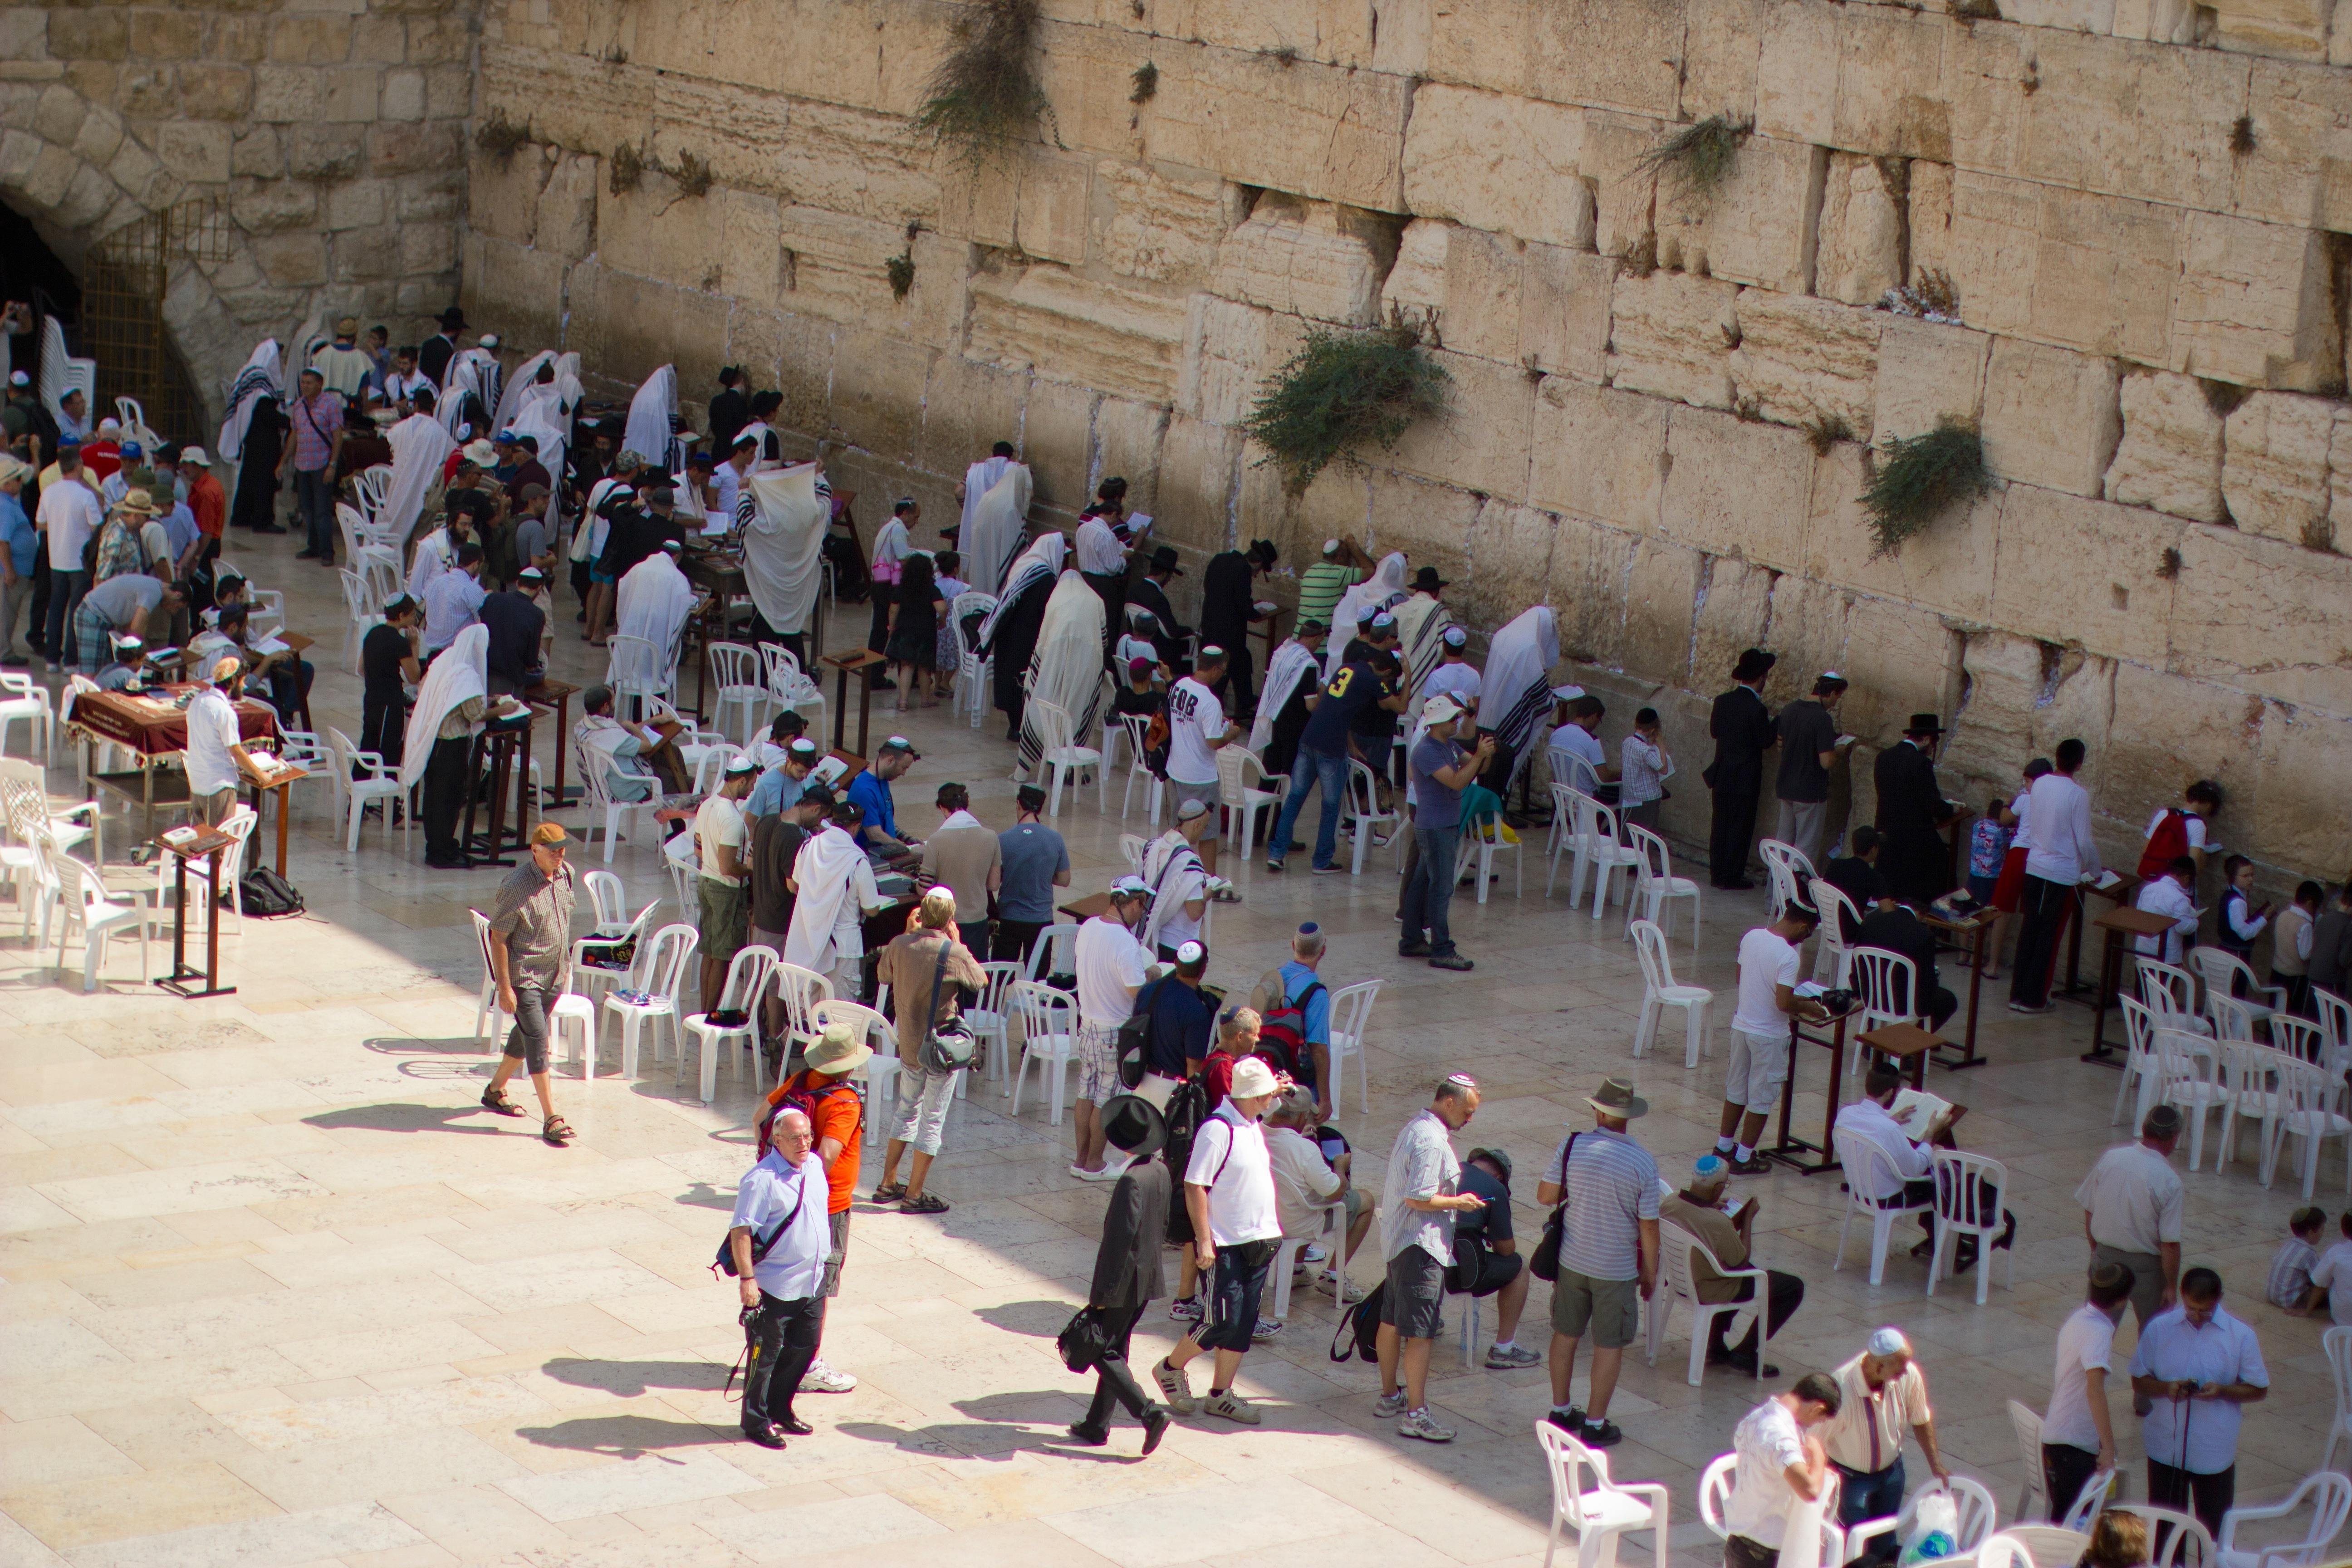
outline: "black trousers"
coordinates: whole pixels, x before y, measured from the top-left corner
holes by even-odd
[[[2042,1449],[2044,1488],[2048,1502],[2048,1517],[2062,1520],[2097,1469],[2097,1455],[2071,1444],[2044,1443]]]
[[[2217,1539],[2221,1533],[2222,1515],[2234,1504],[2235,1464],[2219,1473],[2200,1474],[2168,1466],[2151,1458],[2148,1463],[2148,1494],[2151,1504],[2193,1514]]]
[[[996,925],[992,952],[993,961],[1026,963],[1038,936],[1045,928],[1045,922],[1017,921],[999,919]]]
[[[2011,1001],[2021,1005],[2040,1007],[2048,1002],[2061,944],[2078,897],[2074,885],[2050,881],[2028,873],[2024,878],[2020,904],[2021,921],[2016,961],[2013,970]]]
[[[1131,1331],[1145,1308],[1139,1307],[1106,1309],[1099,1314],[1106,1342],[1106,1352],[1095,1363],[1097,1384],[1082,1425],[1097,1430],[1106,1430],[1114,1405],[1123,1406],[1132,1417],[1139,1421],[1151,1406],[1127,1363]]]
[[[1743,790],[1719,789],[1713,790],[1710,843],[1710,882],[1719,889],[1745,880],[1749,850],[1753,842],[1760,786]]]
[[[396,693],[385,699],[363,694],[362,732],[359,741],[361,750],[378,752],[387,766],[396,770],[403,757],[406,712],[405,698]]]
[[[788,1300],[762,1292],[759,1311],[746,1329],[749,1352],[740,1420],[746,1432],[760,1430],[768,1423],[792,1418],[794,1395],[816,1352],[824,1318],[824,1299],[821,1296]]]
[[[469,737],[436,740],[427,762],[423,780],[422,813],[427,863],[455,862],[460,855],[457,829],[471,781],[468,766],[472,742]]]
[[[47,658],[51,657],[51,650],[45,645],[47,607],[51,590],[52,577],[47,541],[44,537],[37,552],[28,614],[26,622],[26,638],[28,645]]]
[[[1803,1279],[1777,1270],[1768,1270],[1768,1288],[1765,1315],[1772,1333],[1778,1333],[1801,1304],[1805,1291]],[[1711,1359],[1730,1352],[1744,1355],[1756,1353],[1759,1344],[1759,1325],[1753,1321],[1739,1345],[1727,1348],[1725,1342],[1732,1319],[1728,1314],[1716,1316],[1711,1326],[1709,1352]],[[1754,1282],[1743,1280],[1737,1300],[1743,1301],[1754,1300]]]
[[[1256,700],[1255,689],[1253,655],[1246,645],[1246,631],[1230,644],[1223,645],[1228,656],[1228,667],[1224,677],[1213,689],[1219,697],[1230,719],[1247,721],[1255,717]]]
[[[1107,657],[1124,631],[1124,606],[1126,595],[1126,577],[1123,573],[1116,574],[1082,574],[1083,580],[1094,590],[1105,605],[1105,649]]]
[[[886,648],[890,626],[892,609],[896,602],[897,585],[876,580],[871,585],[869,595],[872,610],[867,646],[870,651],[880,652]]]
[[[1939,1031],[1946,1022],[1958,1012],[1959,1004],[1955,994],[1948,988],[1938,986],[1929,993],[1927,1013],[1931,1019],[1931,1032]]]

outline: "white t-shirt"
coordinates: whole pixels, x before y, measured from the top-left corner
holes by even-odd
[[[732,527],[740,492],[740,479],[730,463],[723,463],[712,471],[711,487],[715,500],[708,514],[705,532],[722,532]]]
[[[1605,748],[1599,739],[1580,726],[1571,722],[1554,729],[1549,742],[1549,748],[1566,752],[1590,765],[1593,772],[1590,781],[1573,777],[1563,781],[1583,789],[1601,783],[1599,770],[1607,764]]]
[[[1790,1016],[1778,1007],[1777,985],[1796,985],[1800,973],[1800,950],[1772,931],[1769,927],[1757,927],[1743,936],[1738,952],[1738,1000],[1731,1026],[1748,1034],[1774,1037],[1787,1035]]]
[[[1111,1028],[1129,1018],[1133,1006],[1132,989],[1143,984],[1150,955],[1129,929],[1107,917],[1097,917],[1082,923],[1076,940],[1076,971],[1081,1026]]]
[[[698,842],[701,858],[701,875],[722,885],[741,886],[747,882],[747,877],[728,878],[718,875],[714,868],[718,858],[710,852],[714,845],[727,845],[735,848],[740,862],[747,838],[746,825],[739,803],[715,793],[705,798],[697,810],[693,831]]]
[[[2338,1242],[2323,1254],[2312,1268],[2310,1277],[2312,1284],[2329,1288],[2329,1304],[2332,1320],[2337,1326],[2352,1326],[2352,1239]]]
[[[183,758],[192,796],[205,796],[237,785],[240,780],[230,747],[240,742],[239,721],[232,701],[218,688],[205,687],[195,695],[185,712],[187,737]]]
[[[1324,1214],[1343,1185],[1315,1141],[1289,1127],[1266,1128],[1265,1140],[1276,1186],[1278,1211],[1285,1237],[1312,1239],[1321,1234]]]
[[[1424,701],[1430,697],[1442,694],[1454,696],[1466,707],[1475,704],[1481,692],[1482,681],[1479,670],[1466,662],[1440,663],[1424,680],[1420,694]]]
[[[1803,1436],[1792,1412],[1776,1396],[1751,1410],[1738,1425],[1733,1437],[1738,1462],[1734,1489],[1725,1507],[1724,1525],[1728,1531],[1770,1548],[1781,1547],[1790,1515],[1801,1501],[1786,1479],[1787,1467],[1805,1462]]]
[[[1242,1117],[1229,1099],[1196,1132],[1184,1178],[1186,1184],[1206,1186],[1212,1240],[1220,1247],[1280,1237],[1282,1230],[1270,1159],[1262,1126]]]
[[[1219,769],[1209,742],[1223,735],[1227,726],[1222,705],[1213,691],[1189,675],[1176,682],[1168,694],[1171,747],[1166,776],[1171,781],[1196,784],[1216,783]]]
[[[2101,1445],[2087,1400],[2085,1373],[2093,1368],[2112,1373],[2112,1349],[2115,1326],[2104,1310],[2086,1302],[2063,1323],[2057,1337],[2053,1387],[2042,1434],[2044,1443],[2063,1444],[2095,1454]]]
[[[42,489],[37,510],[37,521],[47,530],[50,565],[54,572],[80,571],[85,543],[103,523],[103,514],[98,496],[79,479],[62,478]]]

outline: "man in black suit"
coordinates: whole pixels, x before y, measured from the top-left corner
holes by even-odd
[[[1709,729],[1717,747],[1714,760],[1701,776],[1713,794],[1713,810],[1710,840],[1710,880],[1714,888],[1745,891],[1754,886],[1746,874],[1764,774],[1763,753],[1775,741],[1772,717],[1760,697],[1760,687],[1778,658],[1763,649],[1750,648],[1741,654],[1733,671],[1734,688],[1714,700]]]
[[[467,329],[462,309],[453,305],[436,317],[441,330],[423,344],[419,352],[418,369],[437,388],[443,386],[447,369],[457,352],[457,336]]]
[[[1161,659],[1178,677],[1189,673],[1191,664],[1184,647],[1192,630],[1179,623],[1166,590],[1173,576],[1183,574],[1175,548],[1162,544],[1153,550],[1146,574],[1129,587],[1126,605],[1130,611],[1139,609],[1150,612],[1157,622],[1156,629],[1149,634]]]
[[[1929,1016],[1931,1031],[1939,1030],[1958,1008],[1955,994],[1939,984],[1936,937],[1910,904],[1898,902],[1888,908],[1874,910],[1862,920],[1857,948],[1884,950],[1910,959],[1918,980],[1922,1005],[1915,1005],[1900,985],[1900,976],[1896,976],[1896,994],[1892,999],[1895,1010],[1909,1013],[1924,1011]]]
[[[1877,797],[1875,825],[1884,837],[1880,866],[1893,897],[1923,906],[1952,889],[1952,852],[1938,830],[1957,815],[1958,808],[1941,798],[1933,757],[1942,733],[1938,718],[1933,713],[1914,713],[1901,742],[1880,753],[1874,766]]]
[[[1105,1219],[1087,1309],[1098,1321],[1105,1348],[1094,1363],[1098,1382],[1087,1414],[1067,1430],[1074,1442],[1097,1447],[1108,1442],[1108,1421],[1114,1404],[1124,1405],[1144,1426],[1143,1455],[1155,1450],[1171,1420],[1167,1411],[1145,1396],[1127,1364],[1131,1331],[1149,1302],[1165,1293],[1161,1255],[1171,1203],[1171,1173],[1157,1156],[1166,1141],[1166,1124],[1156,1106],[1136,1095],[1121,1093],[1109,1100],[1097,1113],[1108,1144],[1129,1153],[1131,1161],[1114,1187]]]
[[[719,375],[721,390],[711,398],[707,408],[712,454],[720,461],[731,451],[736,436],[751,420],[750,400],[744,389],[744,374],[740,368],[730,365],[722,368]]]

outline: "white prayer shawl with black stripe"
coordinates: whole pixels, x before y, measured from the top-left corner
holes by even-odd
[[[560,384],[525,386],[515,405],[511,423],[500,428],[511,428],[515,434],[533,436],[537,442],[537,459],[551,476],[561,476],[565,470],[571,421],[561,396]],[[552,488],[546,515],[551,531],[560,520],[560,500],[563,487],[559,483]]]
[[[982,659],[992,656],[995,635],[1004,616],[1013,609],[1024,594],[1040,584],[1058,579],[1067,550],[1067,538],[1055,530],[1043,534],[1006,570],[1005,582],[995,606],[982,622],[979,636],[979,651]]]
[[[453,362],[453,369],[458,363],[470,363],[475,366],[474,384],[481,403],[485,417],[492,420],[488,429],[477,431],[478,435],[488,436],[505,427],[496,420],[506,383],[503,369],[495,350],[478,346],[459,352]]]
[[[1522,613],[1494,636],[1483,674],[1479,727],[1495,734],[1500,748],[1513,757],[1513,774],[1528,762],[1536,728],[1553,704],[1549,672],[1560,657],[1553,610],[1548,605],[1537,605]]]
[[[675,366],[667,363],[651,374],[634,396],[625,428],[624,448],[668,471],[674,471],[683,464],[670,460],[674,416],[677,407]]]
[[[513,428],[522,396],[536,384],[535,378],[542,367],[552,363],[556,357],[554,351],[547,350],[532,355],[520,365],[512,378],[505,381],[493,406],[492,429],[496,432]],[[558,471],[551,466],[551,473]]]
[[[393,471],[376,522],[389,539],[404,543],[442,477],[447,458],[456,446],[454,438],[430,414],[415,413],[396,423],[386,435],[394,454]]]
[[[811,462],[782,469],[745,474],[739,493],[736,520],[741,536],[747,589],[762,620],[779,635],[793,636],[807,630],[822,583],[823,542],[830,525],[830,489]]]
[[[1417,592],[1394,607],[1401,648],[1408,674],[1408,690],[1417,706],[1423,682],[1442,660],[1444,653],[1443,632],[1454,622],[1442,601],[1430,595]]]
[[[488,630],[478,620],[459,632],[456,639],[431,662],[407,720],[399,780],[404,789],[412,788],[422,780],[443,723],[454,710],[468,700],[486,697]]]
[[[1344,660],[1345,650],[1363,619],[1406,598],[1406,556],[1401,552],[1383,556],[1370,578],[1348,589],[1336,607],[1327,644],[1324,664],[1324,679],[1334,678]]]
[[[488,434],[474,429],[466,416],[471,401],[481,399],[481,363],[468,353],[453,360],[446,372],[444,390],[435,411],[437,418],[453,437],[462,443],[475,436]]]
[[[1102,599],[1076,570],[1064,570],[1048,599],[1025,681],[1029,698],[1018,744],[1019,763],[1024,772],[1034,777],[1045,750],[1045,736],[1039,725],[1038,702],[1051,702],[1069,713],[1071,743],[1086,745],[1096,726],[1103,701],[1105,612]]]
[[[232,461],[238,460],[256,403],[265,395],[284,400],[278,343],[273,339],[265,339],[253,352],[227,392],[228,413],[219,431],[215,449],[217,457]]]
[[[1003,470],[982,497],[959,538],[967,581],[984,590],[994,589],[1003,597],[1008,563],[1013,562],[1020,546],[1033,490],[1033,477],[1028,466],[1008,461]]]
[[[1282,643],[1273,653],[1248,742],[1249,749],[1263,755],[1271,740],[1274,722],[1287,705],[1301,679],[1320,678],[1316,654],[1294,638]]]
[[[1206,899],[1206,871],[1198,855],[1176,830],[1172,829],[1150,842],[1142,855],[1139,874],[1156,890],[1142,942],[1147,949],[1157,950],[1162,930],[1169,920],[1181,914],[1186,904]]]

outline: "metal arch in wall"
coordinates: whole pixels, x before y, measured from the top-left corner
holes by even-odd
[[[171,338],[165,321],[165,301],[175,269],[186,265],[215,267],[229,258],[230,220],[219,198],[206,197],[181,202],[120,228],[92,245],[84,261],[80,313],[81,352],[96,361],[98,386],[110,414],[113,397],[138,399],[152,428],[171,440],[200,440],[205,408]]]

